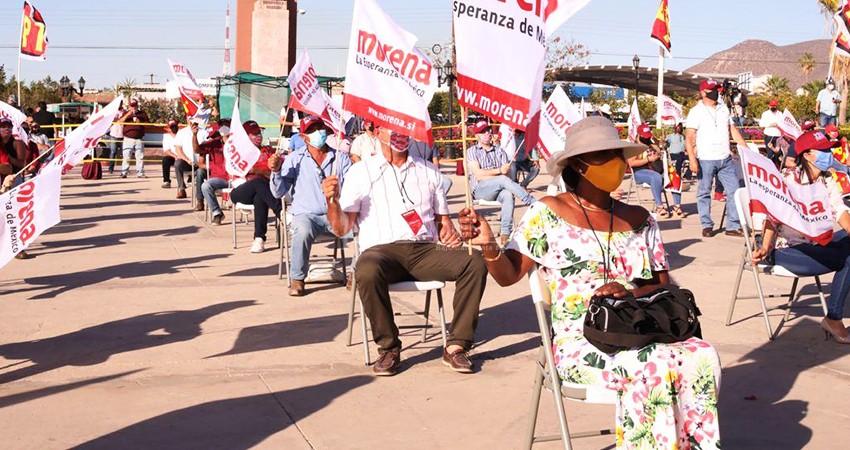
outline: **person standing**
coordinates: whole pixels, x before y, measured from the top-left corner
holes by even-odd
[[[684,179],[683,169],[686,158],[684,128],[683,123],[680,122],[675,125],[674,132],[666,136],[665,140],[669,156],[675,167],[676,172]]]
[[[714,223],[711,217],[711,203],[712,181],[716,175],[726,191],[730,194],[727,199],[726,215],[728,223],[725,234],[731,236],[743,236],[732,193],[741,186],[733,164],[729,142],[730,135],[737,144],[746,147],[746,142],[731,120],[728,108],[723,104],[718,102],[719,96],[719,85],[714,79],[706,79],[699,85],[701,100],[689,111],[686,123],[686,147],[691,171],[697,174],[699,181],[697,197],[699,213],[703,237],[712,237]]]
[[[43,127],[42,129],[45,136],[49,139],[54,139],[54,131],[53,127],[56,123],[56,119],[55,114],[47,110],[47,106],[44,101],[40,101],[37,106],[37,110],[33,115],[33,120]]]
[[[110,138],[109,143],[109,147],[110,151],[109,156],[108,172],[111,174],[114,173],[115,164],[122,146],[123,136],[123,125],[121,122],[121,118],[126,114],[126,110],[123,107],[123,100],[119,105],[119,109],[116,115],[113,119],[113,123],[110,127],[109,134]]]
[[[130,166],[129,162],[131,154],[134,153],[136,162],[135,166],[137,178],[145,178],[144,169],[144,147],[143,138],[145,133],[145,129],[143,124],[149,121],[148,114],[141,110],[137,99],[131,99],[129,103],[129,109],[119,120],[123,125],[123,142],[122,146],[123,156],[121,178],[126,178],[128,174]]]
[[[841,101],[839,93],[835,89],[835,85],[833,79],[828,79],[827,82],[826,87],[818,93],[816,101],[815,112],[819,114],[820,126],[823,127],[830,124],[836,124],[837,106]]]
[[[779,101],[773,98],[769,103],[769,109],[763,112],[758,125],[763,128],[765,146],[767,151],[767,156],[778,165],[781,158],[781,152],[778,147],[778,140],[782,133],[777,126],[782,120],[783,115],[778,111]]]

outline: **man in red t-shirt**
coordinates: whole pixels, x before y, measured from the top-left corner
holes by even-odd
[[[276,216],[280,217],[281,207],[281,200],[274,197],[270,189],[268,159],[276,151],[272,146],[262,146],[262,129],[253,119],[243,123],[243,127],[253,143],[260,149],[261,155],[246,177],[247,181],[235,188],[230,194],[231,202],[254,205],[254,241],[251,249],[251,253],[262,253],[264,249],[264,243],[266,238],[268,215],[268,210],[272,209]]]
[[[129,102],[129,110],[117,121],[123,123],[123,156],[121,178],[126,178],[128,174],[130,166],[129,162],[131,153],[135,153],[136,165],[135,163],[137,177],[144,178],[144,149],[143,138],[145,133],[143,124],[149,122],[148,115],[140,108],[137,99],[131,99]]]
[[[219,129],[215,124],[206,141],[198,145],[197,149],[198,157],[198,168],[195,174],[197,183],[202,187],[194,192],[197,200],[195,210],[204,211],[204,202],[210,206],[212,225],[221,225],[224,214],[218,203],[215,191],[228,187],[229,174],[226,172],[223,151],[223,140]],[[205,163],[208,156],[209,164]]]

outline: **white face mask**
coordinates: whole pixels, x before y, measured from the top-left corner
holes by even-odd
[[[830,91],[834,89],[834,85],[832,84],[828,84],[827,87],[829,91],[830,89]]]

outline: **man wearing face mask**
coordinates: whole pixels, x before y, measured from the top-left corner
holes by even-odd
[[[777,124],[781,122],[783,115],[778,111],[779,103],[775,98],[769,101],[769,109],[763,112],[758,125],[763,128],[765,146],[767,150],[767,156],[777,164],[781,158],[781,153],[778,147],[778,140],[781,134]]]
[[[508,177],[511,165],[506,153],[498,146],[493,144],[490,126],[487,122],[482,120],[475,124],[473,131],[478,142],[467,150],[468,167],[471,173],[471,186],[473,198],[480,200],[497,201],[501,202],[501,212],[500,216],[501,228],[500,244],[504,244],[510,235],[513,225],[514,195],[528,206],[532,204],[537,200],[522,187]]]
[[[467,353],[474,341],[474,332],[477,325],[480,303],[486,284],[487,270],[479,252],[470,255],[461,246],[460,236],[450,218],[446,199],[442,187],[442,175],[433,164],[408,153],[409,137],[382,129],[378,133],[383,157],[366,158],[348,171],[342,193],[338,176],[327,177],[321,185],[327,202],[328,218],[335,236],[345,236],[356,224],[359,228],[359,244],[362,251],[354,271],[358,291],[371,324],[373,338],[379,347],[380,356],[373,367],[375,374],[381,376],[395,375],[399,370],[401,344],[388,289],[388,284],[411,280],[456,281],[451,331],[443,355],[443,364],[460,373],[473,373],[473,365]]]
[[[269,180],[270,172],[268,162],[269,158],[275,153],[275,149],[269,145],[263,146],[262,129],[256,121],[250,120],[243,123],[243,127],[254,145],[260,149],[260,158],[250,170],[246,177],[247,181],[232,190],[230,194],[231,200],[235,203],[242,203],[254,206],[254,241],[251,248],[251,253],[262,253],[264,249],[264,243],[266,239],[269,208],[279,218],[281,210],[281,201],[273,196],[270,189]]]
[[[833,79],[828,79],[826,87],[818,93],[816,101],[815,112],[819,114],[820,126],[823,127],[830,124],[836,124],[837,106],[841,101],[839,93],[835,89],[835,85]]]
[[[697,197],[699,213],[703,237],[712,237],[714,223],[711,217],[711,203],[712,181],[716,176],[728,194],[726,213],[728,223],[725,234],[738,237],[743,236],[739,219],[737,215],[733,193],[740,187],[731,155],[729,140],[731,136],[737,144],[746,147],[746,142],[731,120],[728,108],[723,104],[718,102],[720,85],[713,79],[706,79],[699,85],[701,100],[689,112],[686,122],[686,148],[689,158],[690,170],[698,175],[699,181]]]
[[[381,154],[380,142],[378,140],[376,133],[377,126],[372,121],[364,120],[363,123],[365,128],[364,132],[353,141],[350,152],[351,161],[356,163],[366,158]]]
[[[292,202],[286,211],[292,215],[291,228],[291,267],[289,276],[291,280],[289,296],[303,296],[305,292],[305,279],[308,271],[310,251],[313,243],[320,234],[332,232],[327,216],[327,207],[322,190],[322,181],[333,173],[335,165],[339,168],[338,178],[343,181],[351,163],[346,154],[331,147],[326,143],[330,131],[319,117],[308,115],[301,120],[301,134],[307,146],[288,155],[284,161],[282,157],[276,154],[270,157],[268,163],[271,174],[271,190],[274,198],[281,198],[291,191]]]

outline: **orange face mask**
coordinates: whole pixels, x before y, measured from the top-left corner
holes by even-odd
[[[619,186],[622,181],[626,171],[626,161],[618,156],[598,165],[592,165],[580,158],[576,159],[586,166],[586,170],[581,174],[586,180],[599,189],[609,193],[615,191]]]

